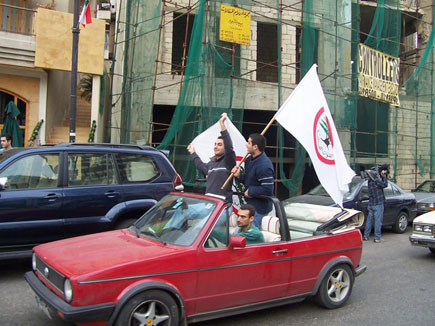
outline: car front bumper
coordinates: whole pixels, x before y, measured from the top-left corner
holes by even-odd
[[[433,236],[423,235],[419,235],[411,234],[411,237],[410,235],[409,239],[412,245],[416,246],[420,246],[430,248],[435,248],[435,239]]]
[[[30,271],[25,273],[25,279],[29,285],[36,294],[39,300],[43,302],[47,306],[50,311],[50,315],[54,316],[56,315],[65,320],[73,323],[84,322],[91,322],[108,320],[113,312],[115,307],[114,303],[107,303],[89,306],[75,307],[67,303],[52,292],[38,279],[34,272]]]
[[[366,271],[367,267],[366,264],[360,263],[355,269],[355,277],[358,277],[359,276]]]

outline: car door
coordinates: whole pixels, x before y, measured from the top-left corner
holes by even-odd
[[[281,297],[286,293],[289,280],[290,268],[290,254],[288,250],[288,243],[284,241],[251,245],[241,248],[229,248],[228,243],[228,232],[226,211],[224,210],[215,226],[198,251],[198,281],[196,293],[196,313],[199,313],[257,302],[265,301]],[[226,239],[222,242],[211,239],[214,231],[226,235]]]
[[[64,199],[63,212],[65,219],[65,231],[68,236],[72,236],[102,231],[106,230],[111,227],[110,221],[104,218],[107,212],[114,206],[123,200],[122,188],[119,184],[113,157],[110,153],[68,152],[66,160],[67,166],[67,171],[66,184],[64,188]]]
[[[385,200],[383,220],[383,225],[390,225],[394,223],[396,219],[402,204],[402,199],[399,192],[395,191],[391,182],[388,182],[388,186],[384,190]]]
[[[356,195],[356,199],[355,201],[356,205],[344,206],[347,208],[353,208],[357,210],[361,211],[365,214],[364,215],[366,219],[368,215],[368,210],[369,196],[367,183],[366,182],[361,185],[360,190]]]
[[[0,173],[0,177],[8,177],[8,189],[0,191],[0,246],[32,245],[62,238],[64,233],[63,219],[61,215],[62,197],[62,190],[58,187],[59,175],[59,153],[37,153],[21,157],[4,168]]]
[[[115,155],[122,185],[123,183],[124,199],[126,201],[140,199],[152,199],[159,200],[168,193],[173,190],[172,180],[162,164],[159,165],[153,156],[145,154],[129,153],[118,153]]]

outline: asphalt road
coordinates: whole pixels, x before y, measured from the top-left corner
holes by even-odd
[[[410,231],[402,235],[395,234],[385,230],[383,234],[386,242],[382,244],[376,244],[372,241],[364,242],[363,260],[368,266],[367,271],[356,280],[351,297],[346,305],[340,309],[330,310],[319,307],[309,300],[296,304],[195,324],[197,326],[225,326],[229,325],[242,326],[263,325],[261,326],[310,325],[335,326],[339,325],[384,326],[390,325],[399,326],[431,326],[435,325],[435,279],[434,275],[435,265],[435,258],[428,249],[411,246],[408,239]],[[23,276],[24,272],[30,269],[30,261],[24,262],[0,262],[0,326],[62,326],[69,325],[61,321],[51,321],[35,305],[33,293],[24,280]]]

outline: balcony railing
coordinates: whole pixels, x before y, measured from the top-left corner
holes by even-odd
[[[0,3],[0,31],[16,33],[30,35],[35,35],[34,24],[36,14],[36,10],[7,4]]]

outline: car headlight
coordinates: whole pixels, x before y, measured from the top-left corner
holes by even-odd
[[[33,271],[36,271],[37,266],[36,261],[36,255],[34,252],[32,255],[32,267]]]
[[[430,233],[432,233],[433,228],[432,225],[424,225],[423,228],[423,232]]]
[[[65,298],[67,302],[71,302],[73,298],[73,293],[72,284],[70,280],[68,279],[67,278],[64,282],[64,292]]]
[[[435,204],[433,203],[419,203],[418,202],[417,207],[422,210],[431,211],[435,210]]]
[[[414,227],[414,231],[418,232],[427,233],[428,233],[432,234],[433,230],[433,226],[431,225],[427,225],[415,224]]]

